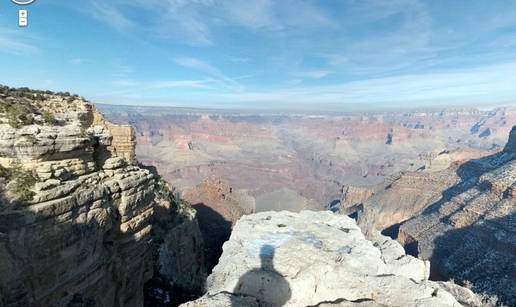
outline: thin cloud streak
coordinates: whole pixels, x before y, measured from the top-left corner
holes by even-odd
[[[137,24],[127,17],[119,10],[115,7],[109,4],[104,1],[92,0],[91,3],[91,9],[90,11],[93,17],[94,17],[100,21],[106,23],[111,26],[117,30],[122,31],[128,31],[135,28]]]
[[[471,69],[415,75],[408,75],[364,80],[324,86],[298,87],[285,90],[269,91],[259,91],[221,95],[220,101],[226,101],[246,103],[271,103],[302,104],[333,104],[337,105],[354,104],[368,104],[411,103],[437,101],[442,104],[457,102],[476,102],[493,99],[508,99],[513,98],[513,88],[516,83],[516,75],[512,72],[516,71],[516,62],[511,64],[499,65]]]
[[[206,74],[213,78],[223,87],[232,91],[238,92],[243,90],[243,86],[233,78],[231,78],[222,73],[219,69],[207,62],[196,58],[190,57],[181,57],[175,59],[175,63],[178,65],[198,71]]]
[[[0,29],[0,53],[1,51],[12,54],[24,56],[25,55],[30,55],[40,50],[37,47],[31,44],[27,43],[23,40],[19,38],[19,35],[17,35],[11,31]]]

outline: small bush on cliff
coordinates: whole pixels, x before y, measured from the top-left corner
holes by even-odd
[[[9,125],[15,128],[19,128],[25,125],[29,125],[34,123],[33,113],[33,109],[30,105],[23,103],[10,103],[2,102],[0,109],[5,115],[8,121]]]
[[[88,137],[88,133],[86,129],[82,127],[81,128],[79,136],[82,138],[86,138]]]
[[[182,217],[191,207],[189,203],[179,197],[177,191],[167,183],[167,182],[160,178],[157,183],[155,191],[155,198],[157,202],[157,208],[163,210],[160,215],[160,222],[166,222],[173,221],[177,222],[177,219]]]
[[[32,200],[35,194],[31,189],[37,181],[36,177],[29,171],[23,170],[20,161],[14,161],[8,168],[0,167],[0,173],[6,182],[7,182],[5,191],[10,194],[13,201],[26,202]]]
[[[43,110],[42,116],[45,122],[46,123],[50,125],[56,125],[57,123],[57,121],[53,114],[46,110],[44,112]]]

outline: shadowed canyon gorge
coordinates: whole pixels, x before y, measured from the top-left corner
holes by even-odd
[[[0,306],[176,306],[184,302],[185,306],[491,306],[516,304],[516,241],[516,109],[391,111],[333,114],[275,114],[262,112],[95,105],[76,95],[0,87]]]

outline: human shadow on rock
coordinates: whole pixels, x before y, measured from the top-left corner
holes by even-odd
[[[288,282],[280,273],[275,270],[273,260],[274,260],[275,250],[274,246],[268,245],[262,245],[260,252],[261,265],[259,268],[253,269],[245,273],[239,280],[233,291],[234,294],[239,295],[245,295],[257,298],[261,305],[275,307],[283,306],[291,297],[291,290]],[[243,307],[233,300],[232,307]]]

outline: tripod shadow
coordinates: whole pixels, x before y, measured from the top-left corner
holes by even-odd
[[[233,292],[235,294],[241,294],[251,296],[257,298],[264,306],[282,306],[291,298],[291,290],[288,282],[280,273],[275,270],[273,262],[275,251],[275,247],[270,245],[262,245],[260,252],[261,265],[259,268],[253,269],[245,273],[239,280]],[[242,307],[234,301],[232,305],[234,307]]]

